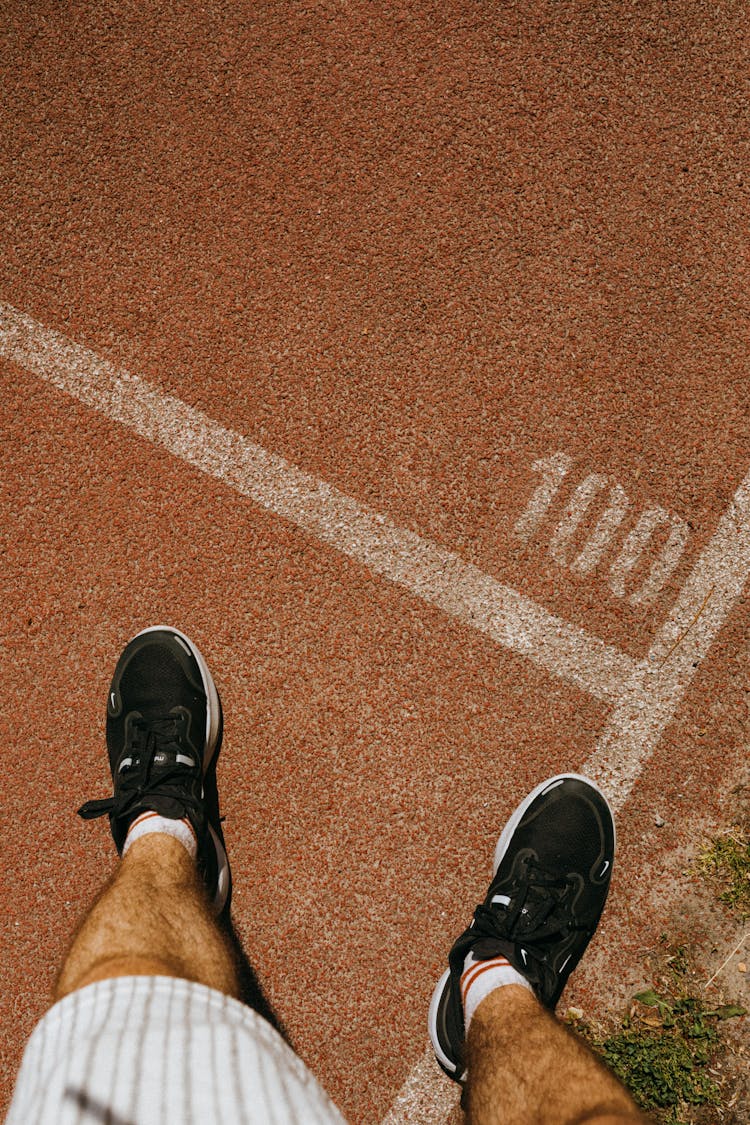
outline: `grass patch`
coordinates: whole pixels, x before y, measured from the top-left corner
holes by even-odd
[[[636,994],[620,1025],[607,1035],[577,1022],[576,1027],[631,1093],[638,1106],[660,1125],[688,1125],[695,1120],[695,1110],[700,1107],[720,1107],[727,1104],[732,1091],[724,1092],[720,1069],[715,1065],[722,1046],[720,1028],[722,1021],[745,1015],[745,1010],[738,1005],[728,1004],[710,1007],[700,996],[690,995],[687,987],[688,961],[685,948],[678,948],[667,955],[664,973],[657,985]]]
[[[717,837],[700,852],[697,862],[697,868],[702,875],[717,882],[721,888],[720,900],[740,914],[744,920],[750,917],[750,837],[740,826],[734,826]]]

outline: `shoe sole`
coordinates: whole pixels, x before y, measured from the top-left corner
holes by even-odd
[[[207,700],[205,743],[204,756],[202,765],[204,778],[215,756],[222,727],[222,711],[219,696],[206,661],[197,647],[186,635],[176,628],[166,625],[158,625],[141,630],[132,640],[151,633],[162,632],[170,634],[188,653],[197,662]],[[208,828],[216,852],[217,868],[217,883],[212,905],[213,912],[218,915],[224,910],[229,896],[231,881],[230,867],[223,843],[219,835],[209,821]]]
[[[529,808],[538,797],[555,788],[566,780],[578,780],[595,790],[609,807],[609,803],[599,787],[589,778],[582,775],[569,773],[554,776],[539,784],[518,806],[504,827],[495,847],[492,874],[493,880],[508,849],[511,839]],[[445,1054],[442,1048],[438,1028],[445,1025],[444,1013],[450,997],[450,969],[446,969],[434,989],[428,1012],[428,1029],[432,1046],[437,1060],[442,1069],[454,1080],[461,1082],[465,1079],[466,1070],[459,1074],[456,1062]],[[613,856],[616,848],[616,836],[613,836]],[[613,835],[616,828],[613,822]]]

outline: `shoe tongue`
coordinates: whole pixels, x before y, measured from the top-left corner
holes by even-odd
[[[514,923],[514,933],[517,938],[522,938],[528,935],[532,935],[542,927],[545,934],[548,938],[557,932],[561,932],[565,925],[565,912],[558,900],[548,890],[531,886],[522,907],[516,916]]]
[[[176,741],[167,738],[156,741],[152,758],[152,768],[158,769],[169,767],[176,764],[194,768],[197,764],[196,758],[189,748],[183,747]]]
[[[154,753],[152,759],[152,763],[155,768],[164,767],[173,764],[177,759],[179,755],[179,748],[174,744],[170,744],[166,746],[162,744]]]
[[[171,819],[179,819],[185,816],[186,812],[184,804],[177,799],[160,795],[158,799],[154,799],[150,804],[161,815]]]
[[[477,961],[484,961],[500,955],[506,955],[513,950],[513,942],[493,937],[486,937],[476,940],[472,947],[472,953]]]
[[[555,928],[555,915],[558,904],[557,899],[548,886],[537,886],[527,883],[523,888],[517,887],[511,890],[511,894],[494,893],[489,903],[493,921],[489,923],[490,927],[496,925],[498,934],[511,941],[518,941],[534,935],[540,926]]]
[[[128,760],[129,766],[135,757],[139,757],[145,752],[150,758],[150,768],[157,772],[171,767],[176,764],[194,768],[198,763],[197,756],[192,746],[180,737],[181,730],[179,720],[174,716],[162,716],[152,718],[140,718],[136,724],[139,729],[137,741]]]

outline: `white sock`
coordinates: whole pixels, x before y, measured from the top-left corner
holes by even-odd
[[[181,842],[194,860],[197,854],[197,841],[194,830],[186,818],[178,819],[165,818],[153,811],[145,811],[132,822],[128,830],[122,852],[123,857],[133,842],[143,836],[156,832],[164,833]]]
[[[500,956],[486,960],[475,959],[472,951],[465,959],[461,980],[461,993],[464,1010],[465,1031],[467,1034],[471,1019],[477,1007],[486,996],[497,988],[505,985],[514,984],[523,986],[533,993],[533,989],[528,980],[513,967],[505,957]]]

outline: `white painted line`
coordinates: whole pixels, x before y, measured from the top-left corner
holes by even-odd
[[[444,548],[405,529],[329,485],[209,418],[205,414],[100,357],[10,306],[0,303],[0,354],[91,407],[230,486],[263,507],[288,520],[378,574],[398,584],[472,628],[598,698],[615,705],[638,666],[631,657],[557,617]]]
[[[700,555],[674,604],[666,621],[656,636],[646,659],[634,672],[597,743],[597,747],[586,763],[586,770],[603,788],[616,807],[621,807],[647,759],[653,751],[665,727],[672,719],[687,687],[750,578],[750,471],[737,490],[715,533]]]
[[[458,1106],[460,1095],[459,1087],[445,1076],[438,1066],[432,1049],[430,1045],[413,1068],[390,1109],[382,1120],[382,1125],[432,1125],[439,1122],[445,1122]]]

